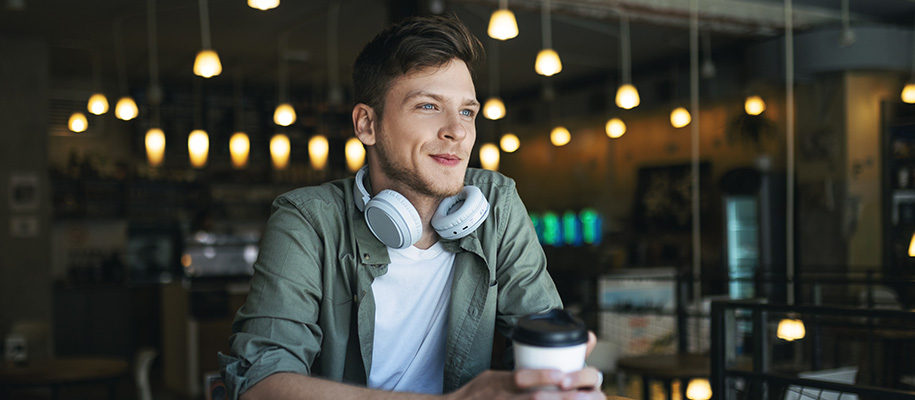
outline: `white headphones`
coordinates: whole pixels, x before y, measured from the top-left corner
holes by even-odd
[[[408,199],[397,192],[389,189],[383,190],[373,198],[368,193],[363,182],[368,167],[364,166],[355,174],[355,191],[362,195],[355,198],[357,208],[364,213],[367,224],[376,238],[389,247],[401,249],[411,246],[418,241],[422,233],[422,223],[418,213]],[[442,200],[432,218],[431,224],[438,234],[444,239],[458,239],[468,235],[480,226],[489,214],[489,204],[478,187],[466,185],[459,194]]]

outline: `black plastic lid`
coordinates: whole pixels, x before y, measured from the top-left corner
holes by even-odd
[[[513,330],[511,339],[516,342],[539,347],[562,347],[582,344],[587,342],[588,336],[585,324],[580,320],[572,316],[569,311],[558,309],[554,309],[545,313],[529,315],[519,319],[517,326]]]

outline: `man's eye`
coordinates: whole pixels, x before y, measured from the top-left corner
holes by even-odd
[[[462,115],[470,117],[472,117],[475,115],[475,111],[474,110],[466,109],[461,111]]]
[[[419,107],[425,110],[432,110],[436,107],[434,105],[430,104],[423,104]]]

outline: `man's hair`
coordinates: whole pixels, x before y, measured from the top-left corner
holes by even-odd
[[[483,57],[483,47],[479,40],[454,16],[433,16],[431,17],[411,17],[387,28],[381,32],[365,46],[355,61],[353,71],[354,101],[372,107],[380,119],[383,112],[385,96],[393,81],[397,78],[419,68],[434,67],[441,66],[454,59],[462,60],[473,75],[473,65]]]

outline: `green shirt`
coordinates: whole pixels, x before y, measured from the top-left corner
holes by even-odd
[[[354,202],[353,177],[285,193],[276,199],[262,239],[247,300],[237,313],[230,339],[230,355],[219,354],[225,382],[233,399],[267,376],[280,372],[292,372],[365,386],[372,363],[375,303],[371,287],[373,279],[386,273],[390,260],[386,246],[374,237]],[[546,259],[526,210],[511,179],[492,171],[468,169],[464,183],[479,187],[491,205],[490,215],[476,231],[459,240],[441,240],[446,251],[456,252],[445,357],[444,392],[452,392],[490,367],[495,329],[507,337],[519,317],[563,306],[546,268]]]

